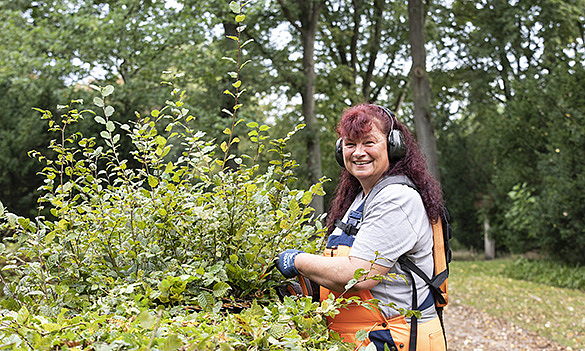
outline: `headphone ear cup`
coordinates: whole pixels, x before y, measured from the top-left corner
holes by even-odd
[[[407,149],[404,137],[400,130],[392,129],[388,135],[388,144],[387,142],[388,150],[388,157],[390,161],[396,161],[404,157],[406,154]]]
[[[343,156],[342,143],[342,139],[340,138],[336,141],[335,148],[335,158],[338,164],[343,168],[345,168],[344,160]]]

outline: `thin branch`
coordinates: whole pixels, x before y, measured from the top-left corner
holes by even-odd
[[[156,323],[151,335],[151,338],[148,345],[147,346],[146,350],[148,351],[151,350],[155,337],[160,325],[160,322],[162,318],[163,309],[162,308],[158,311]]]
[[[360,25],[361,12],[361,8],[362,2],[359,0],[351,0],[354,8],[353,19],[354,28],[353,26],[353,31],[351,39],[350,47],[351,57],[351,68],[354,73],[354,77],[357,73],[357,44],[359,37],[359,31],[361,24]]]
[[[383,10],[384,0],[375,0],[374,5],[374,19],[375,23],[373,36],[369,45],[369,60],[362,88],[362,95],[365,100],[368,96],[371,89],[370,84],[372,80],[372,77],[375,66],[375,63],[380,46],[383,16]]]
[[[302,28],[297,24],[288,7],[285,5],[283,0],[278,0],[278,2],[280,5],[283,11],[283,13],[292,26],[300,32],[302,31]]]

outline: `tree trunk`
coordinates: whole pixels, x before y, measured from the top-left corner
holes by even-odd
[[[485,258],[488,260],[495,259],[495,239],[491,238],[489,233],[490,229],[489,219],[488,218],[487,214],[484,214],[484,248]]]
[[[382,32],[383,13],[384,5],[385,5],[384,0],[374,0],[374,14],[372,19],[374,23],[373,34],[368,45],[369,47],[369,56],[367,69],[364,77],[364,81],[362,87],[362,91],[363,101],[368,101],[371,97],[371,84],[373,77],[376,60],[378,56],[377,55],[380,49],[381,36]]]
[[[417,139],[427,160],[429,170],[436,180],[440,180],[436,142],[430,114],[431,104],[431,93],[430,84],[426,70],[426,62],[425,39],[424,31],[425,27],[425,12],[422,0],[408,0],[409,26],[409,32],[411,48],[412,66],[412,78],[414,110],[414,117]]]
[[[312,184],[318,182],[322,176],[322,172],[320,143],[318,123],[315,112],[315,103],[314,99],[316,75],[314,69],[314,47],[315,31],[310,35],[303,35],[303,50],[304,48],[303,58],[304,80],[302,92],[302,110],[306,125],[307,149],[307,164],[309,171],[309,179]],[[311,204],[318,214],[324,213],[324,204],[323,197],[319,196],[314,198]]]
[[[281,6],[285,15],[291,24],[301,33],[301,37],[303,49],[303,80],[301,92],[302,100],[302,112],[304,116],[307,152],[307,163],[309,174],[309,179],[312,184],[316,183],[322,178],[322,173],[320,143],[318,121],[315,112],[315,102],[314,98],[316,74],[315,75],[314,51],[315,39],[317,31],[319,17],[324,5],[323,0],[301,0],[297,2],[300,12],[299,25],[296,18],[292,17],[292,13],[282,0],[278,0]],[[322,196],[316,196],[311,204],[318,215],[324,212],[324,201]]]

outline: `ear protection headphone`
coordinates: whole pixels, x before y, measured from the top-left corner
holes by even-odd
[[[399,160],[405,156],[407,149],[403,134],[400,130],[394,129],[394,125],[395,117],[394,113],[387,108],[383,106],[374,105],[383,111],[389,117],[392,122],[391,128],[388,135],[387,140],[387,146],[388,158],[390,162],[395,162]],[[342,145],[343,143],[342,138],[340,138],[336,141],[335,150],[335,157],[337,162],[341,167],[345,168]]]

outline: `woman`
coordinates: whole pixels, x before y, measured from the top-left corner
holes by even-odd
[[[425,160],[414,138],[403,124],[399,123],[387,108],[369,104],[362,104],[346,109],[337,128],[339,137],[336,158],[344,168],[327,221],[330,236],[323,256],[308,254],[298,250],[288,250],[279,256],[278,268],[286,278],[300,274],[321,286],[321,299],[327,298],[330,292],[347,297],[356,295],[364,299],[374,298],[380,300],[379,311],[372,311],[355,304],[328,321],[330,328],[338,332],[344,341],[355,342],[355,334],[359,329],[368,331],[368,342],[373,342],[379,350],[384,350],[385,343],[392,350],[423,350],[441,351],[446,349],[443,331],[428,286],[417,276],[406,272],[398,261],[401,256],[408,258],[431,278],[434,268],[432,253],[433,242],[432,223],[439,219],[443,206],[440,186],[427,171]],[[355,271],[360,268],[369,271],[368,276],[396,274],[405,274],[409,279],[362,279],[346,292],[345,287],[353,277]],[[420,310],[420,318],[406,318],[400,313],[405,310]],[[417,339],[416,345],[410,345],[411,336]],[[369,195],[376,194],[370,199],[363,201]]]

